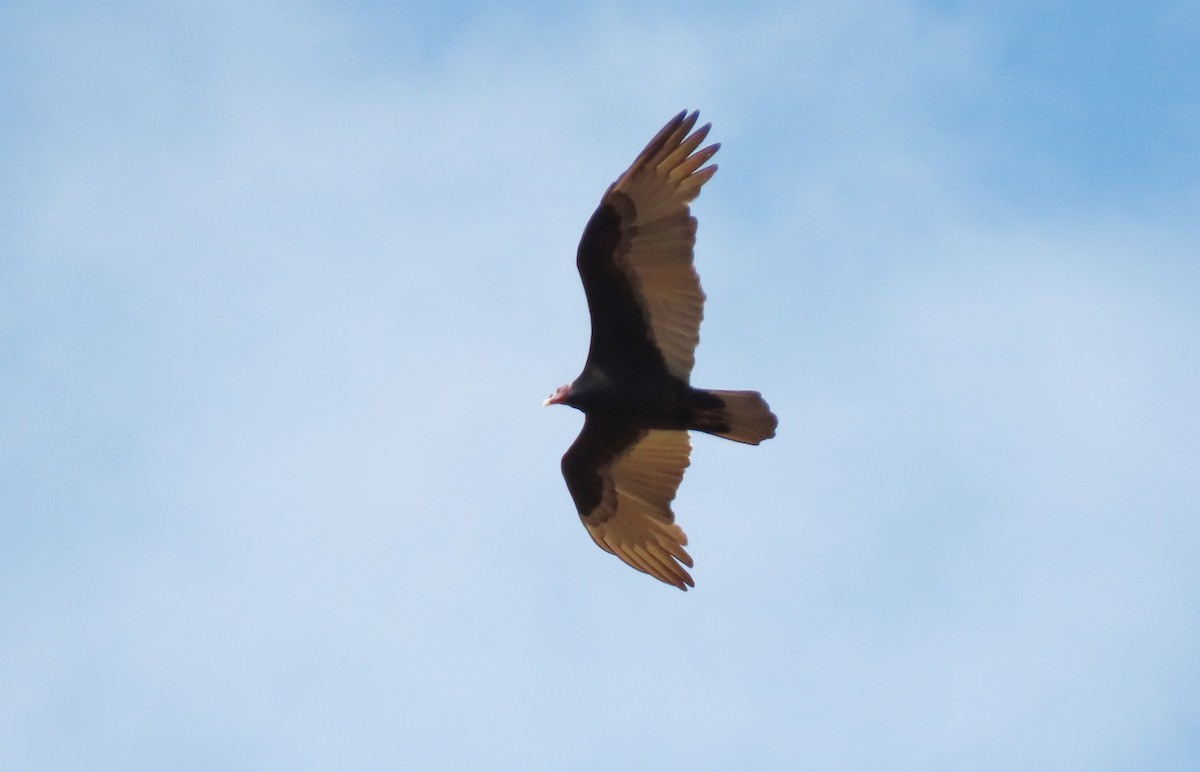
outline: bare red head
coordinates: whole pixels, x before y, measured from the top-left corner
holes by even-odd
[[[565,403],[571,394],[571,384],[566,384],[555,390],[549,397],[545,399],[543,405],[546,406]]]

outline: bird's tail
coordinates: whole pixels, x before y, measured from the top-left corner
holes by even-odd
[[[715,400],[703,400],[704,406],[696,410],[696,429],[739,442],[756,445],[775,436],[778,420],[758,391],[732,391],[708,390],[700,393]]]

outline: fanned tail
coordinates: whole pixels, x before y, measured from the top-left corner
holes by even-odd
[[[716,398],[720,405],[706,405],[697,411],[695,429],[739,442],[756,445],[775,436],[778,420],[758,391],[737,391],[707,390],[701,394]]]

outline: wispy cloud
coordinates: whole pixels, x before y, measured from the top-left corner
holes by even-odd
[[[897,768],[1149,766],[1186,769],[1197,676],[1194,562],[1199,363],[1193,351],[1197,187],[1182,174],[1141,175],[1095,149],[1164,143],[1154,159],[1185,158],[1195,101],[1156,59],[1134,61],[1129,89],[1156,81],[1152,107],[1166,128],[1119,120],[1121,105],[1081,96],[1079,122],[1112,118],[1120,130],[1067,151],[1032,126],[1060,112],[1014,118],[1015,105],[1040,103],[1012,58],[1036,31],[1016,16],[897,2],[682,12],[609,5],[552,11],[523,7],[428,15],[366,4],[7,9],[2,93],[18,117],[4,132],[0,277],[0,458],[5,695],[0,701],[0,761],[14,768],[262,767],[595,768],[612,765]],[[754,450],[700,439],[676,506],[697,556],[698,592],[670,595],[593,548],[574,517],[556,465],[579,425],[569,411],[541,411],[540,397],[575,373],[585,354],[588,318],[571,257],[580,228],[605,187],[667,115],[688,106],[714,121],[721,171],[699,201],[698,265],[710,298],[695,377],[709,386],[761,388],[782,418],[779,438]],[[1088,76],[1087,33],[1052,89],[1104,90]]]

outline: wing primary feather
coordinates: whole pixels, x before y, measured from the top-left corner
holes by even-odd
[[[641,571],[657,578],[659,578],[656,573],[650,565],[642,556],[637,553],[636,549],[624,544],[620,544],[616,554],[629,564]]]
[[[666,167],[670,169],[676,166],[690,155],[703,141],[711,128],[711,124],[705,124],[685,139],[657,165],[658,170]]]
[[[699,168],[720,149],[720,144],[718,143],[703,149],[680,163],[671,170],[670,175],[672,180],[679,180],[688,176],[694,172]]]
[[[636,158],[624,175],[615,182],[610,188],[611,190],[619,186],[624,179],[636,170],[640,168],[652,158],[659,153],[664,146],[669,146],[673,138],[680,127],[693,125],[698,116],[698,112],[694,112],[689,116],[685,109],[671,119],[651,140]]]

